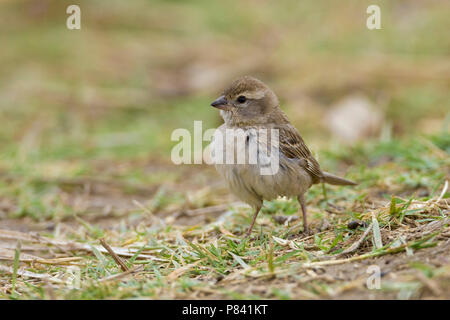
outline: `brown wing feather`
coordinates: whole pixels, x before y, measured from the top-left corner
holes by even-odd
[[[290,158],[299,159],[303,159],[304,168],[311,176],[314,183],[318,183],[323,179],[323,175],[318,162],[313,156],[295,127],[290,124],[285,124],[285,125],[278,127],[279,131],[280,145],[280,151],[285,155]]]

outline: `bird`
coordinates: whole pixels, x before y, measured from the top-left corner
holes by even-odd
[[[289,198],[297,198],[302,212],[303,222],[303,233],[307,235],[311,234],[307,221],[307,208],[305,198],[305,194],[313,184],[324,183],[335,185],[356,185],[357,183],[337,176],[322,170],[298,131],[290,122],[280,107],[279,101],[275,93],[263,82],[251,76],[242,76],[233,81],[210,106],[219,109],[224,123],[216,129],[211,140],[211,157],[218,173],[225,179],[231,192],[254,209],[252,221],[246,232],[246,237],[250,236],[257,217],[262,207],[264,200],[272,200],[282,196]],[[271,163],[278,164],[270,173],[262,173],[268,166],[267,159],[277,159]],[[256,161],[251,162],[250,151],[256,149]],[[240,144],[236,143],[237,131],[241,136]],[[236,158],[246,155],[243,162],[236,161]],[[268,153],[276,155],[276,158],[269,158]],[[268,141],[271,136],[278,139]]]

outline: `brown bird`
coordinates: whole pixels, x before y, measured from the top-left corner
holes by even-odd
[[[280,108],[278,99],[274,92],[261,81],[249,76],[244,76],[234,81],[211,105],[219,109],[224,122],[215,132],[211,146],[212,150],[211,155],[217,171],[225,178],[231,191],[240,199],[253,207],[255,211],[251,224],[246,234],[249,236],[264,200],[271,200],[280,196],[297,197],[302,210],[303,218],[304,232],[308,234],[307,213],[304,194],[313,184],[322,183],[327,183],[335,185],[356,185],[355,182],[336,176],[321,170],[320,165],[311,153],[297,130],[289,121],[284,113]],[[257,150],[252,162],[251,151]],[[244,162],[238,160],[245,156]]]

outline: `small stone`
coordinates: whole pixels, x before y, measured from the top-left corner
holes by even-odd
[[[357,141],[362,141],[367,138],[375,136],[379,133],[383,123],[384,115],[378,106],[374,105],[366,96],[355,94],[347,97],[333,105],[327,113],[324,119],[325,124],[335,138],[337,138],[344,143],[351,144]]]
[[[349,222],[347,225],[348,228],[352,230],[356,229],[358,227],[364,225],[360,222],[362,221],[356,220],[352,220],[354,221]]]

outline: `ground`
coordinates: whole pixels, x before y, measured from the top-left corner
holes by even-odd
[[[11,299],[225,299],[389,299],[450,299],[450,238],[449,217],[450,143],[449,124],[450,78],[448,1],[379,1],[382,12],[382,30],[368,30],[365,26],[369,1],[260,1],[94,1],[79,1],[82,13],[82,30],[68,30],[65,25],[67,1],[35,0],[2,1],[0,7],[0,298]],[[201,121],[204,129],[219,127],[222,121],[210,104],[233,78],[247,73],[265,80],[280,97],[281,106],[313,152],[323,169],[358,182],[356,187],[313,186],[306,196],[311,226],[315,234],[305,237],[296,200],[282,199],[266,202],[250,238],[243,238],[252,216],[252,209],[234,199],[217,173],[208,165],[176,165],[171,161],[172,133],[177,127],[192,130],[194,121]],[[349,141],[338,138],[325,120],[342,101],[360,96],[381,116],[373,131]]]
[[[203,165],[195,169],[195,176],[189,176],[183,168],[159,165],[159,170],[171,170],[177,177],[172,187],[160,182],[149,187],[122,183],[112,180],[94,180],[88,179],[33,181],[29,184],[45,184],[51,191],[42,198],[43,204],[56,202],[59,208],[52,220],[36,220],[26,214],[35,203],[19,204],[7,197],[2,199],[2,211],[7,214],[0,222],[1,258],[9,262],[2,267],[2,295],[12,298],[130,298],[187,299],[266,298],[278,299],[359,298],[375,299],[398,298],[450,298],[450,237],[448,193],[443,189],[448,187],[448,157],[436,145],[403,142],[375,143],[362,150],[346,150],[346,157],[355,151],[355,163],[366,154],[378,154],[378,161],[363,170],[364,164],[348,165],[349,177],[362,182],[356,187],[327,187],[326,201],[320,186],[313,186],[307,197],[311,222],[315,235],[304,236],[296,202],[286,198],[266,203],[251,237],[245,240],[244,232],[251,220],[251,209],[232,199],[212,168]],[[400,161],[411,148],[425,150],[416,162]],[[100,243],[102,238],[126,265],[123,270]],[[72,289],[73,266],[79,267],[80,289]],[[379,287],[369,289],[373,272],[380,274]],[[24,186],[18,179],[10,177],[10,185]],[[327,153],[338,162],[345,161],[337,154]],[[7,218],[8,214],[14,212],[24,217]],[[417,179],[422,178],[406,187],[404,181]],[[181,189],[196,190],[185,195]],[[350,221],[357,221],[355,228],[349,227]],[[377,265],[380,270],[367,269]],[[421,170],[418,163],[427,164]],[[435,180],[426,179],[435,176]]]

